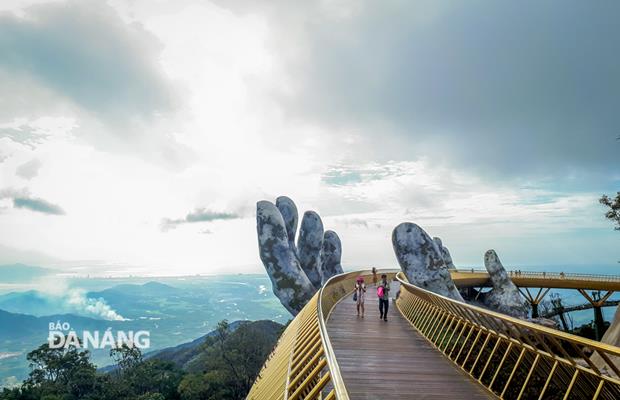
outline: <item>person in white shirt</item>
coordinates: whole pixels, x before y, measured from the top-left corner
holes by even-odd
[[[360,316],[360,308],[361,310],[361,317],[364,318],[364,300],[366,289],[363,277],[358,277],[356,281],[355,288],[355,292],[357,308],[357,316]]]

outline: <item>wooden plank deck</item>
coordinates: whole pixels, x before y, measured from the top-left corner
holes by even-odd
[[[328,333],[347,389],[352,400],[363,399],[486,399],[493,398],[490,393],[455,366],[418,333],[400,313],[391,299],[387,323],[379,319],[378,300],[374,286],[369,285],[366,295],[366,312],[364,318],[356,317],[355,304],[350,296],[337,304],[330,317],[327,324]],[[391,281],[392,289],[389,296],[393,297],[398,289],[397,283]]]

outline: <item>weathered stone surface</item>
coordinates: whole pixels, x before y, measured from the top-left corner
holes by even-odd
[[[296,206],[294,202],[289,198],[285,196],[281,196],[276,199],[276,206],[280,212],[282,216],[285,223],[288,238],[289,246],[296,255],[295,235],[296,236],[298,220],[298,211]]]
[[[611,324],[603,336],[600,342],[615,346],[620,346],[620,306],[616,310],[613,320]],[[594,354],[591,359],[595,365],[599,368],[604,370],[609,373],[613,375],[614,373],[612,368],[607,365],[600,355]],[[612,356],[610,355],[609,357],[612,363],[620,370],[620,357]]]
[[[312,297],[317,290],[303,271],[297,258],[289,243],[285,222],[279,209],[272,203],[268,201],[258,201],[257,206],[257,227],[259,250],[260,257],[271,280],[274,294],[278,297],[283,305],[291,314],[296,315]]]
[[[485,267],[488,271],[493,288],[488,292],[481,294],[480,299],[485,306],[493,310],[519,318],[527,318],[528,314],[526,303],[516,286],[509,277],[499,258],[494,250],[490,250],[485,253],[484,262]]]
[[[392,236],[393,247],[398,261],[403,271],[411,283],[433,292],[459,301],[463,300],[453,281],[437,244],[424,230],[414,223],[402,223],[394,229]]]
[[[438,237],[433,237],[434,242],[435,241],[441,252],[443,260],[446,265],[448,269],[456,269],[455,264],[454,266],[453,261],[450,253],[447,247],[443,246],[442,240]]]
[[[342,253],[341,242],[335,231],[327,230],[324,234],[321,255],[321,267],[323,284],[330,278],[335,275],[343,273],[343,270],[341,264],[341,257]]]
[[[321,219],[315,211],[305,212],[300,225],[300,231],[296,246],[295,241],[298,219],[298,212],[295,203],[287,196],[279,196],[274,204],[268,201],[257,202],[257,226],[260,257],[271,280],[274,293],[291,314],[295,315],[300,311],[327,279],[334,275],[342,273],[341,258],[342,251],[340,239],[336,233],[330,230],[324,233]]]
[[[300,232],[297,245],[299,260],[302,269],[315,287],[320,288],[322,284],[322,276],[320,259],[320,255],[323,244],[323,237],[324,233],[323,226],[320,216],[315,211],[306,211],[303,216],[300,227]]]
[[[531,318],[527,319],[527,321],[553,329],[557,329],[559,328],[558,324],[555,320],[547,318],[537,317],[539,318]]]

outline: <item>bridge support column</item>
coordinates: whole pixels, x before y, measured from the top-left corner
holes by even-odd
[[[538,305],[550,290],[550,288],[539,288],[538,292],[535,297],[530,293],[529,288],[526,287],[524,292],[519,288],[518,288],[522,295],[526,298],[528,302],[531,307],[532,313],[532,318],[538,318],[539,316]]]
[[[578,289],[578,291],[593,305],[594,319],[596,340],[601,341],[605,327],[604,324],[604,320],[602,312],[602,306],[615,291],[607,291],[607,293],[601,297],[601,291],[593,291],[591,297],[584,289]]]

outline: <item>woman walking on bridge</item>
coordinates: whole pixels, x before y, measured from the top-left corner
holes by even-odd
[[[381,281],[377,289],[377,294],[379,298],[380,319],[387,321],[387,316],[389,305],[389,294],[390,286],[386,274],[381,274]]]

